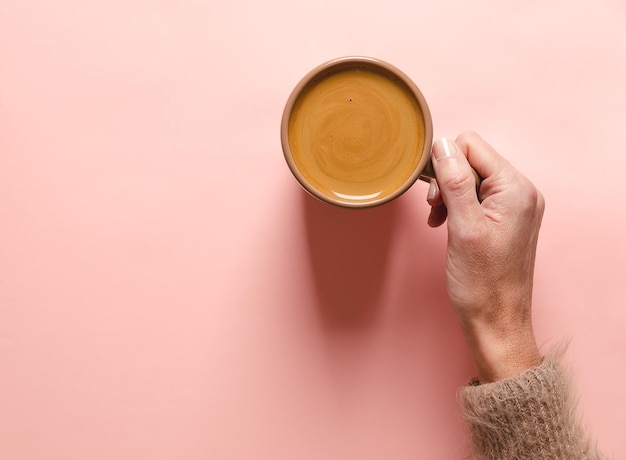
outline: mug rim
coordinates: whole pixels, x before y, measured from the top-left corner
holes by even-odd
[[[292,173],[304,190],[315,197],[323,201],[337,206],[349,208],[367,208],[381,205],[391,201],[403,194],[415,183],[430,160],[433,132],[431,114],[427,103],[421,91],[415,83],[402,71],[388,62],[376,58],[364,56],[345,56],[322,63],[311,70],[300,80],[292,91],[285,105],[281,122],[281,141],[284,157]],[[289,143],[289,120],[295,103],[302,92],[315,78],[333,69],[353,64],[360,64],[381,69],[399,78],[409,89],[413,94],[421,110],[424,123],[424,142],[422,154],[416,167],[402,185],[389,194],[377,199],[349,202],[334,198],[320,191],[307,181],[295,164]]]

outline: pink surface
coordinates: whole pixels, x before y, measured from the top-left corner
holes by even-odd
[[[324,60],[348,54],[372,55],[395,64],[417,81],[431,106],[436,136],[454,136],[466,127],[478,130],[539,186],[548,200],[536,271],[535,324],[542,348],[571,337],[569,359],[577,376],[583,417],[605,451],[626,458],[626,412],[624,355],[626,231],[624,129],[626,125],[626,5],[618,1],[495,2],[322,1],[222,2],[192,0],[56,1],[0,1],[0,459],[370,459],[461,458],[468,452],[455,392],[475,372],[455,321],[447,306],[443,278],[445,230],[427,228],[426,184],[419,183],[393,204],[366,212],[338,210],[305,197],[286,167],[280,150],[279,125],[283,104],[300,76]]]

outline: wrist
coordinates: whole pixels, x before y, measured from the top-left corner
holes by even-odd
[[[541,364],[542,358],[539,352],[534,334],[531,326],[521,327],[511,330],[478,324],[465,324],[463,328],[464,334],[471,351],[476,366],[478,380],[482,383],[488,383],[513,377]]]

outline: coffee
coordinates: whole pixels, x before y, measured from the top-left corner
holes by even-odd
[[[315,190],[317,196],[335,203],[358,207],[359,203],[374,204],[385,201],[401,189],[410,186],[415,179],[422,157],[429,149],[430,140],[422,107],[413,89],[396,73],[380,65],[364,61],[348,62],[328,68],[311,79],[300,89],[288,115],[287,126],[287,140],[293,165],[301,175],[306,188]]]

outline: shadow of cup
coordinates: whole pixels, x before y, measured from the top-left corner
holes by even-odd
[[[378,207],[356,210],[352,210],[329,205],[320,201],[303,191],[302,198],[310,261],[321,322],[323,326],[329,329],[362,329],[373,325],[380,306],[381,292],[383,288],[390,244],[397,206],[393,203]]]

